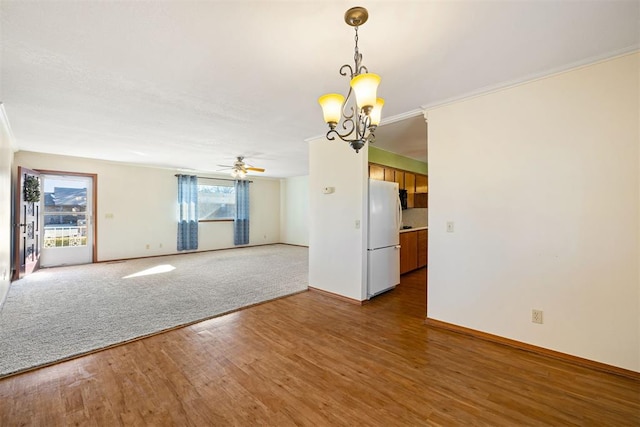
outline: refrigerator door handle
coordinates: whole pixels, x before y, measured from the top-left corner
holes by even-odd
[[[396,219],[397,221],[396,226],[397,224],[397,229],[400,230],[402,226],[402,207],[401,202],[399,197],[398,195],[397,204],[397,217]]]

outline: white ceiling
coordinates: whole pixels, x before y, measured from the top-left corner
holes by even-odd
[[[346,92],[348,81],[337,72],[342,64],[353,62],[353,29],[343,22],[344,10],[356,5],[366,6],[370,19],[360,30],[359,46],[367,68],[383,77],[378,94],[387,100],[382,114],[391,125],[379,128],[377,146],[419,159],[427,159],[423,119],[416,114],[421,108],[637,49],[640,45],[640,1],[362,1],[355,3],[340,1],[8,1],[0,1],[2,39],[0,94],[19,149],[212,172],[220,164],[230,164],[238,154],[246,156],[249,163],[268,169],[264,176],[283,177],[307,174],[307,141],[327,132],[316,97],[327,92]],[[405,124],[397,120],[405,117],[414,117]]]

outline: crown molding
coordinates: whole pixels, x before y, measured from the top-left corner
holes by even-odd
[[[436,101],[422,105],[418,108],[399,114],[381,120],[380,126],[390,124],[421,115],[423,115],[426,122],[428,117],[428,110],[461,101],[477,97],[491,93],[543,79],[585,67],[594,65],[628,55],[640,52],[640,45],[637,44],[604,54],[594,56],[557,67],[541,72],[528,75],[515,79],[488,86],[456,96]],[[324,135],[314,136],[303,140],[307,143],[324,137]]]
[[[419,116],[424,115],[424,111],[421,107],[420,109],[416,109],[403,113],[393,116],[381,120],[380,126],[390,124]]]
[[[514,87],[526,84],[558,75],[568,72],[616,59],[628,55],[640,52],[640,45],[633,45],[605,54],[594,56],[557,67],[541,72],[527,75],[519,78],[488,86],[457,96],[422,105],[421,108],[426,114],[427,110],[470,99]]]

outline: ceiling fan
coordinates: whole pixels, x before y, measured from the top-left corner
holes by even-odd
[[[236,160],[232,166],[228,165],[217,165],[220,167],[225,168],[217,171],[231,170],[231,175],[235,178],[244,178],[249,171],[256,172],[265,172],[265,168],[258,168],[244,162],[244,156],[238,156]]]

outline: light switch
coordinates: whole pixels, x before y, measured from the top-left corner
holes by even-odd
[[[454,222],[452,221],[450,221],[446,223],[446,231],[450,233],[453,233],[454,231]]]
[[[356,229],[360,229],[360,220],[355,220],[355,227]]]

